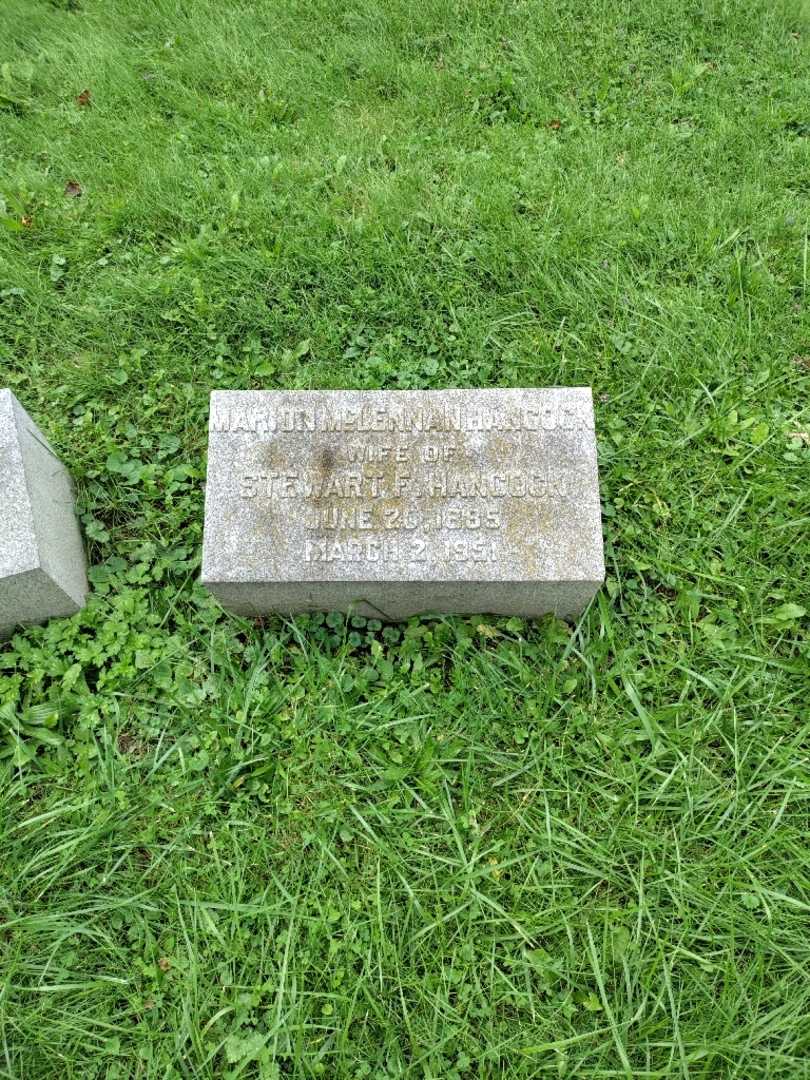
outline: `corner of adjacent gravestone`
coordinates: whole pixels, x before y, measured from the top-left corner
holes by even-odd
[[[69,474],[37,427],[10,390],[0,388],[0,503],[2,507],[3,528],[0,534],[0,639],[8,637],[16,626],[43,622],[52,617],[64,617],[74,614],[84,606],[88,590],[85,554],[80,530],[74,507],[73,485]]]

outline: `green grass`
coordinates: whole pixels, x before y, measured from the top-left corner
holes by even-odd
[[[810,955],[809,374],[810,21],[799,6],[765,0],[354,1],[3,0],[0,22],[0,379],[17,393],[75,473],[93,567],[91,604],[78,617],[19,633],[0,653],[0,1071],[3,1077],[471,1078],[476,1077],[810,1078]],[[609,580],[579,625],[486,618],[423,620],[393,627],[332,616],[252,624],[225,616],[197,585],[208,390],[214,387],[415,387],[593,384],[596,400]]]

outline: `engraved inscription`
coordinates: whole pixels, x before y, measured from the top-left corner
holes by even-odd
[[[375,406],[357,408],[313,407],[244,408],[218,406],[211,418],[213,432],[254,437],[257,451],[251,465],[230,479],[236,494],[267,522],[296,518],[303,530],[303,558],[306,563],[390,562],[416,564],[432,560],[469,565],[495,562],[517,544],[532,544],[539,518],[565,499],[574,499],[579,486],[576,466],[561,470],[522,466],[514,450],[524,438],[538,446],[561,433],[589,430],[591,421],[574,407],[530,404],[510,409],[478,406],[413,407]],[[297,456],[291,459],[284,436],[299,437]]]
[[[406,540],[396,538],[360,540],[354,537],[344,541],[334,540],[306,540],[304,556],[306,562],[363,561],[394,561],[419,562],[427,559],[427,541],[417,538]],[[476,541],[468,542],[461,540],[447,540],[443,542],[444,557],[464,562],[484,562],[497,560],[496,544]]]
[[[565,475],[552,476],[537,472],[523,473],[512,471],[455,473],[447,471],[430,471],[419,477],[406,473],[396,473],[390,478],[383,474],[345,473],[322,476],[317,473],[291,470],[283,473],[245,473],[239,479],[239,494],[246,499],[262,496],[281,499],[317,499],[400,498],[404,496],[411,498],[507,498],[540,497],[552,492],[563,496],[568,492]]]

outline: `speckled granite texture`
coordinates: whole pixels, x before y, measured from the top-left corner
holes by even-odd
[[[87,591],[84,550],[73,506],[73,495],[70,477],[43,436],[9,390],[0,390],[0,505],[2,509],[2,528],[0,532],[0,638],[7,637],[16,625],[41,622],[51,617],[73,615],[84,603]]]
[[[224,606],[245,615],[316,610],[343,610],[393,620],[421,612],[577,615],[585,607],[605,578],[592,398],[589,388],[418,391],[216,391],[212,393],[202,579]]]

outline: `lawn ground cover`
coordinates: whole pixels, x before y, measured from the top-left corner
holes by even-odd
[[[0,650],[0,1076],[142,1078],[810,1077],[810,666],[808,199],[810,192],[810,21],[802,5],[751,0],[412,1],[4,0],[0,13],[0,371],[73,472],[92,565],[92,600],[79,616],[19,633]],[[208,394],[211,388],[413,388],[592,384],[596,399],[608,582],[578,624],[488,617],[421,619],[393,626],[331,615],[253,623],[225,615],[198,585]]]

